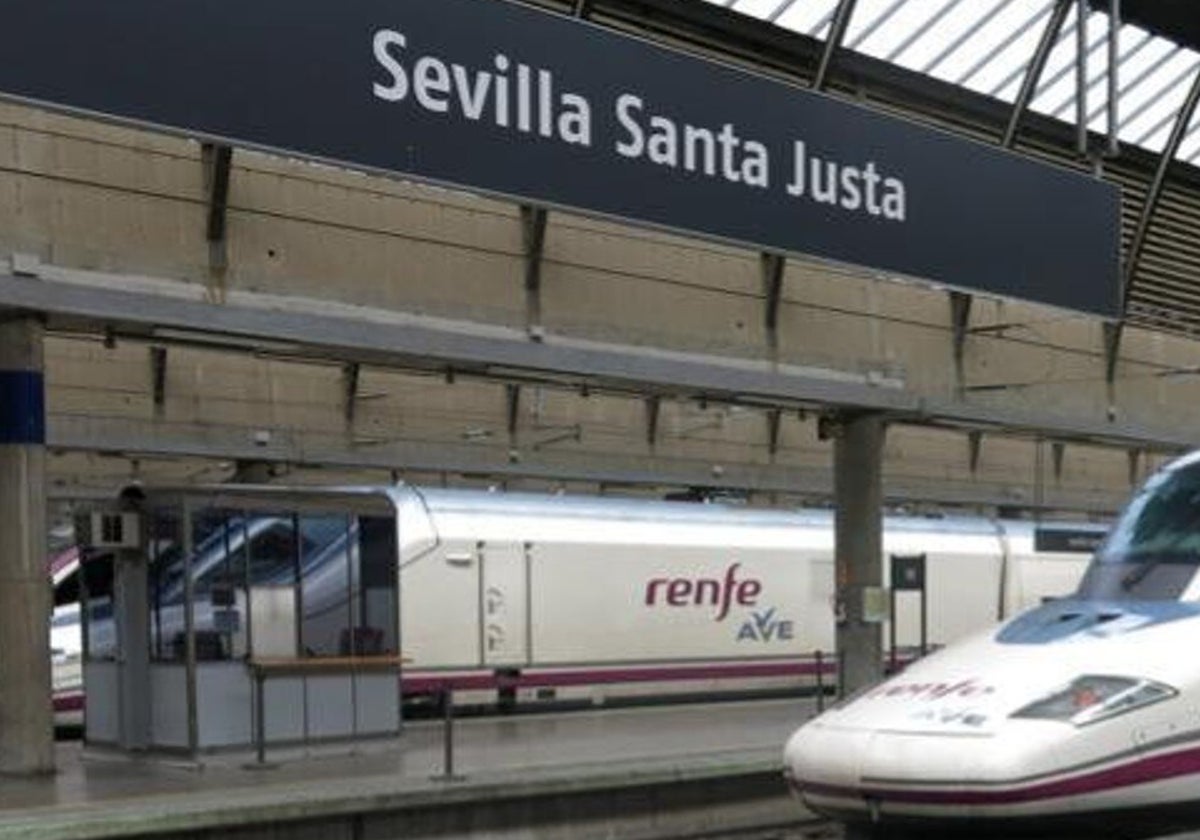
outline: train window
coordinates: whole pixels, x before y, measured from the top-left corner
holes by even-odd
[[[78,569],[63,579],[54,589],[54,607],[60,607],[69,604],[77,603],[80,598],[80,573]]]
[[[76,611],[73,610],[61,613],[53,616],[51,622],[52,628],[60,628],[73,627],[79,623],[79,618]]]
[[[1121,515],[1080,585],[1079,594],[1084,597],[1105,598],[1176,599],[1187,587],[1200,564],[1200,463],[1161,473],[1151,479],[1133,499]]]

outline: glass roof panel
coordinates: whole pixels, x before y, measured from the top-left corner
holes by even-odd
[[[943,48],[931,61],[921,68],[921,72],[929,73],[943,79],[950,79],[959,75],[978,59],[980,53],[991,50],[1005,32],[1010,31],[1029,17],[1028,2],[1021,3],[1016,0],[1000,0],[981,16],[968,9],[970,24]]]
[[[889,56],[926,30],[930,23],[930,15],[946,5],[947,0],[927,0],[921,3],[914,3],[910,1],[899,6],[885,24],[877,28],[873,34],[854,49],[876,58],[887,60]],[[847,44],[854,43],[849,38]]]
[[[814,37],[824,38],[837,6],[836,0],[798,0],[782,10],[776,20],[777,24],[791,30],[808,33],[816,33]]]
[[[857,49],[876,32],[885,28],[900,9],[907,4],[905,0],[859,0],[846,32],[846,45],[852,49]]]
[[[783,0],[734,0],[734,2],[726,4],[738,12],[761,19],[766,19],[782,4]]]
[[[1193,162],[1200,158],[1200,112],[1194,116],[1190,127],[1181,145],[1178,158]]]
[[[958,0],[940,0],[943,5],[908,41],[904,50],[890,59],[902,66],[922,72],[927,72],[924,68],[931,62],[935,61],[945,48],[966,33],[979,18],[977,4]]]
[[[764,19],[780,5],[780,0],[733,0],[729,6],[735,11],[745,14],[749,14],[750,17]]]
[[[1121,94],[1125,95],[1129,87],[1135,84],[1141,78],[1170,57],[1178,48],[1171,42],[1162,38],[1152,36],[1146,47],[1127,57],[1121,64],[1119,73]]]
[[[1026,71],[1057,1],[1053,0],[858,0],[846,34],[845,47],[1012,103],[1016,99]],[[1191,81],[1200,70],[1200,53],[1126,23],[1119,29],[1118,105],[1119,139],[1157,152],[1164,147]],[[1030,108],[1073,125],[1076,111],[1076,38],[1073,3],[1043,70]],[[714,5],[724,6],[788,29],[824,39],[830,30],[838,0],[703,0]],[[1108,15],[1097,9],[1086,19],[1087,69],[1086,107],[1089,127],[1096,132],[1107,131]],[[1180,148],[1179,158],[1200,161],[1200,122],[1194,121]]]
[[[1140,145],[1152,151],[1159,151],[1164,147],[1176,114],[1182,106],[1191,82],[1200,67],[1200,61],[1195,54],[1181,54],[1164,66],[1162,71],[1147,81],[1146,87],[1153,91],[1131,112],[1121,114],[1119,135],[1122,140]]]
[[[1026,69],[1040,39],[1051,12],[1053,0],[1049,2],[1023,3],[1020,16],[999,29],[990,28],[976,48],[982,56],[956,77],[950,80],[976,91],[995,96],[1001,94],[1009,100],[1015,99]]]

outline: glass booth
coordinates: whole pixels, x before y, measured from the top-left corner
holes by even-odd
[[[388,489],[223,486],[167,489],[131,488],[122,493],[120,509],[138,532],[123,548],[88,547],[83,586],[84,681],[86,695],[85,736],[89,743],[185,752],[397,734],[401,726],[398,532],[394,492]]]

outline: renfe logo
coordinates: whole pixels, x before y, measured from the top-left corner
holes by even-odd
[[[993,686],[981,684],[974,676],[954,682],[900,682],[886,683],[866,695],[866,699],[889,698],[927,702],[945,699],[965,699],[994,694],[996,690]]]
[[[750,578],[738,581],[735,576],[741,564],[733,563],[726,569],[723,579],[703,578],[655,578],[646,583],[645,606],[656,606],[661,596],[664,603],[673,607],[696,606],[711,606],[717,609],[715,620],[722,621],[728,614],[731,604],[735,603],[741,606],[755,606],[762,591],[762,583],[758,579]]]

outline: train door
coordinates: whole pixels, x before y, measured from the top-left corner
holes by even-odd
[[[528,660],[528,608],[526,547],[518,543],[487,543],[480,546],[481,578],[481,624],[483,661],[486,666],[523,666]]]

